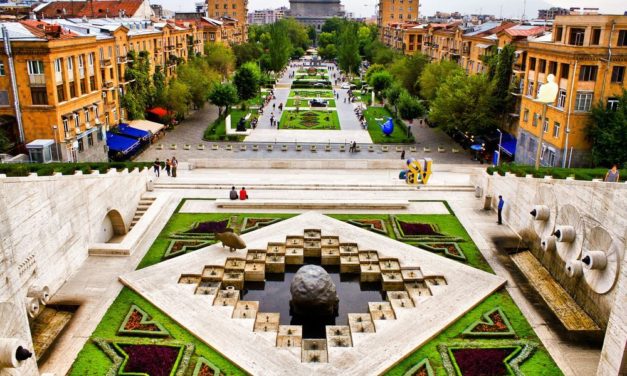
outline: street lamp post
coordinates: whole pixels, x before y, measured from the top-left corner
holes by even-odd
[[[497,130],[499,133],[499,141],[497,158],[496,165],[497,167],[500,166],[501,155],[502,145],[502,140],[503,134],[501,130],[497,128]]]
[[[57,125],[53,125],[52,127],[53,131],[53,135],[55,143],[55,146],[57,154],[57,159],[60,163],[61,159],[60,150],[59,146],[58,137],[58,127]]]
[[[543,105],[542,114],[542,121],[539,138],[539,141],[536,154],[535,167],[536,170],[540,167],[540,160],[542,153],[542,146],[544,134],[545,121],[548,104],[554,103],[559,89],[557,83],[555,83],[555,77],[553,74],[549,74],[547,78],[547,83],[542,85],[540,88],[537,99],[535,101]]]

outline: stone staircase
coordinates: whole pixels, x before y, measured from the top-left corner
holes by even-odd
[[[134,227],[153,203],[156,199],[155,197],[142,197],[139,202],[129,228],[129,232]]]

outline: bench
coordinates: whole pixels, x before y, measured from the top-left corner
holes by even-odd
[[[520,272],[525,276],[529,283],[559,320],[567,331],[584,334],[599,334],[601,329],[564,289],[560,284],[555,281],[548,271],[529,250],[510,255],[512,260]]]

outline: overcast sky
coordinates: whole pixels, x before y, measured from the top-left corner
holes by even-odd
[[[522,16],[524,0],[426,0],[420,2],[422,15],[432,15],[437,11],[449,12],[458,11],[464,14],[475,13],[492,14],[512,18]],[[627,9],[626,1],[620,0],[526,0],[526,18],[537,18],[537,10],[554,6],[559,6],[567,8],[575,6],[586,7],[599,7],[602,13],[615,14],[623,14]],[[347,10],[352,12],[359,17],[366,17],[374,15],[378,0],[341,0]],[[195,0],[151,0],[151,3],[162,4],[167,9],[174,11],[189,11],[194,9]],[[289,0],[277,0],[273,1],[263,0],[249,0],[249,10],[266,9],[270,3],[272,7],[289,6]]]

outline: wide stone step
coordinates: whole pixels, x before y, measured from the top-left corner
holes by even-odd
[[[406,209],[410,202],[406,200],[381,200],[377,201],[367,200],[298,200],[291,201],[287,200],[259,200],[251,199],[242,201],[240,200],[218,199],[215,203],[218,208],[239,209],[245,208],[250,209],[306,209],[310,210],[321,209],[379,209],[385,210],[400,209]]]
[[[393,185],[320,185],[313,184],[303,185],[288,184],[284,185],[271,184],[273,185],[246,185],[247,189],[268,190],[315,190],[320,191],[331,190],[335,191],[339,190],[366,191],[378,190],[383,191],[413,191],[417,189],[425,191],[440,191],[463,192],[475,192],[475,187],[464,185],[421,185],[417,186],[401,185],[397,186]],[[230,189],[232,185],[216,184],[190,183],[179,183],[175,184],[163,183],[158,183],[154,185],[154,189],[204,189],[208,190],[213,189]]]

